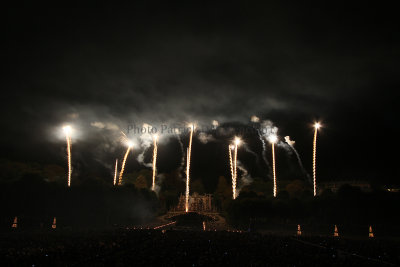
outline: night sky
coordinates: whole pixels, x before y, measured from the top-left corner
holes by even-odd
[[[393,7],[327,5],[323,6],[304,6],[300,3],[283,3],[279,5],[252,6],[246,3],[208,4],[199,2],[176,5],[148,1],[121,9],[35,9],[31,7],[6,10],[2,16],[3,36],[1,56],[3,65],[2,78],[0,158],[11,160],[59,164],[65,166],[65,141],[59,129],[68,122],[76,131],[73,142],[73,159],[76,172],[99,165],[110,171],[116,157],[120,158],[126,147],[118,140],[121,130],[126,132],[128,125],[148,123],[153,126],[194,123],[211,126],[213,119],[220,123],[219,129],[207,131],[203,136],[211,137],[205,145],[196,133],[192,155],[194,177],[228,175],[227,146],[237,128],[255,126],[249,119],[255,114],[262,121],[269,120],[277,127],[280,140],[288,135],[293,139],[307,171],[312,171],[312,155],[313,121],[320,120],[323,125],[318,137],[318,176],[321,181],[338,180],[376,180],[382,183],[398,183],[398,145],[399,131],[395,93],[399,86],[398,66],[400,49],[398,20]],[[269,170],[261,155],[262,147],[257,135],[240,133],[248,148],[241,147],[238,157],[252,177],[267,177]],[[179,144],[173,135],[165,135],[160,142],[159,172],[167,172],[178,167],[181,157]],[[278,147],[277,169],[278,177],[291,178],[301,177],[295,158],[283,147]],[[127,164],[128,171],[145,168],[136,162]],[[182,134],[185,151],[188,142],[187,135]],[[267,143],[266,156],[270,159],[270,147]],[[141,151],[136,149],[135,158]]]

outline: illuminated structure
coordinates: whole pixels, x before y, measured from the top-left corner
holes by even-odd
[[[336,237],[340,237],[339,236],[338,230],[336,224],[334,227],[334,235],[332,236]]]
[[[13,228],[17,228],[18,226],[18,217],[16,216],[13,221],[13,223],[11,227]]]
[[[53,229],[56,229],[56,217],[55,218],[54,216],[53,221],[51,228]]]
[[[372,226],[369,226],[369,238],[374,238],[374,235],[372,230]]]
[[[189,196],[189,210],[195,212],[213,212],[216,210],[212,204],[212,195],[210,194],[200,195],[196,192]],[[187,196],[181,195],[179,199],[178,206],[172,209],[170,210],[172,211],[186,211],[186,197]]]
[[[301,226],[299,225],[297,225],[297,235],[300,236],[302,235],[301,228]]]

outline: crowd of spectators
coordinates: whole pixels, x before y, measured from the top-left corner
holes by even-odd
[[[400,264],[399,251],[399,242],[387,240],[349,240],[340,238],[336,239],[324,237],[303,237],[268,235],[263,235],[255,233],[218,231],[189,231],[161,229],[156,230],[142,229],[123,229],[104,231],[55,231],[45,233],[41,232],[33,233],[11,232],[0,234],[0,252],[1,266],[375,266]]]

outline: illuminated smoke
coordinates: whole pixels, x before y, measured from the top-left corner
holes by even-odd
[[[260,140],[262,144],[262,157],[268,168],[269,169],[271,169],[271,166],[267,158],[266,154],[267,148],[266,149],[265,139],[267,139],[270,135],[275,134],[276,136],[278,129],[278,128],[273,125],[272,121],[268,120],[267,120],[260,122],[260,119],[256,116],[252,116],[251,118],[251,122],[255,123],[259,123],[260,129],[256,129]]]
[[[303,165],[299,154],[295,148],[294,147],[295,141],[292,140],[291,141],[289,136],[285,136],[285,138],[284,138],[286,142],[290,147],[295,154],[299,165],[304,175],[306,175],[307,178],[309,178],[309,175],[305,169]]]
[[[266,146],[265,141],[260,131],[261,130],[257,130],[258,134],[260,140],[262,144],[262,157],[264,161],[267,165],[270,170],[271,167],[267,158],[266,153]]]
[[[238,197],[239,193],[239,192],[241,188],[250,184],[253,180],[250,176],[248,172],[245,168],[241,162],[241,161],[238,160],[237,163],[237,167],[241,172],[241,176],[240,182],[241,180],[241,185],[239,189],[236,190],[237,194]]]
[[[97,122],[91,122],[90,125],[97,128],[102,129],[115,130],[119,130],[119,127],[115,124],[107,122],[107,123],[100,122],[96,121]]]
[[[263,148],[264,152],[266,150],[265,145],[265,143],[262,137],[267,138],[271,144],[272,142],[272,151],[273,157],[272,170],[274,185],[274,196],[276,196],[277,187],[276,186],[276,172],[275,165],[276,167],[275,160],[275,148],[274,144],[278,141],[277,139],[277,135],[278,129],[277,127],[273,125],[273,122],[269,120],[265,120],[260,124],[261,126],[261,135],[260,133],[258,134],[263,136],[261,137],[260,135],[260,140],[261,140],[263,144]],[[266,156],[265,159],[267,163],[268,161],[266,160]]]
[[[208,134],[204,132],[200,132],[197,137],[200,141],[201,143],[206,144],[211,141],[215,141],[215,138],[210,134]]]
[[[251,154],[256,158],[256,162],[259,163],[259,156],[255,152],[251,150],[247,144],[243,144],[243,146],[246,152],[250,153]]]
[[[274,126],[273,122],[269,120],[266,120],[261,123],[261,129],[263,136],[268,137],[272,135],[277,135],[278,129],[276,126]]]
[[[258,123],[259,123],[260,120],[259,117],[258,117],[254,115],[252,116],[251,117],[251,122]]]
[[[140,142],[140,146],[142,150],[140,154],[139,154],[137,158],[138,162],[147,167],[152,167],[152,162],[148,163],[145,163],[144,160],[145,156],[144,156],[147,151],[147,150],[151,145],[153,142],[153,137],[151,133],[150,132],[152,131],[153,127],[150,125],[146,123],[145,122],[141,128],[146,130],[139,136]]]
[[[215,130],[219,125],[219,122],[215,120],[212,121],[212,125],[213,127],[211,128]]]
[[[285,136],[284,138],[287,143],[288,143],[292,148],[295,143],[295,141],[291,140],[290,141],[290,136]]]
[[[179,177],[180,178],[182,178],[182,171],[184,167],[185,163],[185,155],[182,141],[180,135],[179,131],[178,129],[174,129],[176,130],[174,131],[180,146],[181,152],[181,162],[178,169]]]

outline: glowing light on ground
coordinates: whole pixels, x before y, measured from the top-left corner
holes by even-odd
[[[152,229],[157,229],[162,228],[167,226],[172,225],[176,223],[176,221],[169,223],[157,226]]]
[[[321,124],[317,122],[317,123],[314,124],[314,131],[313,148],[313,191],[315,197],[317,193],[316,180],[316,153],[317,135],[318,130],[321,126]]]
[[[268,137],[270,144],[271,142],[272,147],[272,151],[273,169],[273,181],[274,183],[273,194],[275,198],[277,195],[277,186],[276,171],[275,154],[275,143],[276,143],[278,139],[276,135],[273,134]]]
[[[117,178],[118,168],[118,159],[116,159],[115,168],[114,176],[113,185],[116,185]]]
[[[152,189],[154,192],[155,188],[155,184],[156,170],[157,151],[157,141],[158,137],[156,134],[154,137],[154,141],[153,156],[153,160],[152,167],[153,171],[152,182]]]
[[[67,144],[67,148],[68,166],[68,182],[67,180],[68,187],[70,187],[71,181],[71,175],[72,171],[71,162],[71,136],[70,138],[71,131],[71,127],[69,126],[64,126],[63,128],[66,138]]]
[[[190,168],[191,154],[192,140],[194,128],[194,125],[192,124],[189,126],[190,130],[190,134],[189,145],[187,151],[187,155],[186,182],[185,204],[185,211],[188,212],[189,210],[189,191],[190,173]]]
[[[122,183],[123,174],[125,167],[126,161],[130,151],[133,145],[131,142],[128,142],[128,147],[123,160],[120,172],[119,177],[118,185],[121,185]]]

